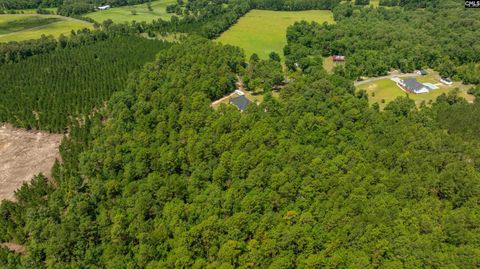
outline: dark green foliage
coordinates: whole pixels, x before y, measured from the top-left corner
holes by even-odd
[[[4,8],[5,9],[31,9],[41,7],[55,7],[59,5],[64,1],[62,0],[0,0],[0,9]]]
[[[470,82],[480,81],[478,69],[473,67],[480,62],[480,42],[480,31],[475,30],[480,26],[480,13],[462,8],[447,8],[411,10],[395,9],[388,10],[381,8],[375,9],[361,8],[354,11],[350,5],[343,5],[336,8],[334,13],[338,22],[333,25],[323,25],[315,23],[300,22],[289,28],[287,33],[288,45],[285,49],[288,64],[291,69],[293,63],[299,63],[302,68],[307,68],[311,63],[311,55],[329,56],[339,54],[346,56],[346,75],[352,78],[356,78],[360,76],[377,76],[384,75],[391,69],[398,69],[405,72],[409,72],[422,67],[429,67],[438,69],[442,75],[465,78]],[[465,67],[455,68],[465,64]]]
[[[437,119],[441,126],[448,130],[449,132],[454,133],[463,137],[466,139],[472,140],[480,142],[480,122],[476,119],[480,119],[480,106],[478,103],[474,105],[468,105],[465,103],[453,103],[452,105],[444,106],[438,109]]]
[[[477,145],[439,127],[436,114],[439,108],[464,104],[455,96],[447,96],[432,108],[416,109],[411,100],[403,98],[391,103],[384,112],[369,108],[365,93],[355,93],[352,82],[335,74],[329,76],[324,70],[314,69],[283,88],[280,100],[266,94],[261,106],[252,105],[242,113],[232,106],[222,106],[216,111],[210,107],[212,100],[234,89],[235,75],[241,68],[243,57],[239,49],[196,39],[187,40],[162,52],[156,61],[131,78],[126,89],[113,95],[104,113],[86,122],[85,129],[74,127],[72,135],[62,146],[63,164],[57,164],[54,170],[56,188],[40,201],[38,192],[33,192],[27,204],[3,203],[0,208],[2,240],[25,242],[28,252],[21,260],[23,266],[38,268],[376,268],[475,268],[480,266],[480,205],[480,156]],[[7,264],[5,256],[0,253],[0,263]]]
[[[271,52],[269,55],[269,59],[273,61],[280,62],[281,60],[281,59],[279,54],[275,52]]]
[[[269,91],[275,86],[281,84],[284,80],[284,76],[281,64],[280,63],[278,53],[278,61],[273,59],[265,60],[258,60],[252,55],[251,59],[245,73],[244,80],[245,84],[247,88],[255,92],[260,91]],[[277,59],[275,56],[271,55],[273,58]]]
[[[164,42],[147,40],[139,37],[127,36],[123,37],[113,37],[103,41],[80,47],[67,48],[40,55],[15,63],[0,66],[0,83],[2,90],[0,94],[0,122],[9,122],[19,127],[41,129],[56,132],[63,132],[72,119],[89,113],[95,108],[100,108],[112,93],[124,87],[130,72],[143,66],[145,62],[152,60],[157,52],[168,46]]]
[[[79,1],[75,1],[77,2],[65,3],[58,7],[57,12],[57,14],[65,16],[72,16],[79,15],[94,11],[95,9],[93,4],[85,2]]]
[[[355,0],[355,5],[368,5],[370,4],[370,0]]]
[[[260,9],[275,10],[300,10],[321,9],[331,9],[335,6],[341,1],[337,0],[254,0],[250,2],[252,3],[252,8]]]
[[[0,247],[0,267],[3,268],[8,269],[12,269],[21,268],[20,257],[20,255],[12,253],[5,248],[1,246]]]

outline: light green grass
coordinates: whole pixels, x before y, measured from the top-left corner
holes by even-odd
[[[20,41],[39,38],[43,35],[51,35],[58,37],[61,33],[66,35],[70,34],[71,30],[77,30],[85,28],[92,28],[92,24],[82,21],[70,18],[54,15],[34,15],[0,15],[0,25],[5,23],[9,23],[14,22],[20,20],[31,20],[32,17],[36,17],[48,19],[49,18],[54,18],[60,21],[58,21],[46,24],[30,25],[30,27],[21,29],[17,31],[10,32],[5,34],[0,34],[0,42],[16,41]]]
[[[172,14],[166,13],[166,8],[168,5],[178,2],[175,0],[158,0],[151,3],[152,11],[149,11],[146,3],[137,5],[129,6],[117,7],[106,10],[101,10],[86,14],[83,16],[91,18],[100,23],[110,18],[113,22],[119,23],[126,22],[135,21],[139,22],[144,21],[149,23],[160,18],[167,20],[171,18]],[[135,10],[137,14],[132,16],[132,10]]]
[[[25,30],[31,28],[40,26],[60,21],[61,19],[56,17],[38,16],[17,16],[8,15],[2,20],[0,20],[0,35],[7,34],[13,32]]]
[[[459,95],[470,102],[474,100],[474,96],[467,93],[467,92],[471,85],[464,85],[459,82],[454,82],[453,85],[438,85],[439,89],[432,90],[428,93],[419,94],[407,93],[398,87],[395,82],[389,79],[385,79],[376,81],[358,86],[356,90],[366,90],[370,104],[378,103],[382,110],[388,103],[401,96],[407,96],[414,101],[418,107],[424,101],[427,105],[431,102],[434,102],[439,95],[443,94],[447,94],[456,88],[460,89]],[[430,71],[428,76],[416,77],[418,81],[424,83],[428,82],[434,84],[439,84],[439,77],[437,73]]]
[[[370,4],[369,5],[371,6],[378,7],[379,5],[380,0],[370,0]]]
[[[323,62],[323,67],[327,72],[332,73],[335,67],[340,65],[344,65],[344,62],[334,62],[331,56],[327,57],[324,57]]]
[[[244,49],[246,56],[250,57],[253,53],[257,53],[260,57],[266,59],[269,53],[273,51],[278,52],[283,58],[283,49],[286,44],[286,30],[288,26],[292,25],[296,22],[301,20],[333,23],[332,12],[323,10],[299,11],[292,12],[288,11],[278,11],[252,10],[244,16],[233,26],[227,31],[222,34],[217,40],[225,44],[229,44],[238,46]]]

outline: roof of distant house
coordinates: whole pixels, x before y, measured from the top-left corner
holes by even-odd
[[[406,88],[407,88],[412,91],[416,92],[421,91],[427,87],[421,83],[420,83],[414,78],[406,78],[408,79],[404,79],[403,82]]]
[[[250,105],[250,100],[249,100],[243,95],[230,99],[230,104],[233,104],[237,106],[240,111],[241,111],[245,110],[248,105],[249,103]]]

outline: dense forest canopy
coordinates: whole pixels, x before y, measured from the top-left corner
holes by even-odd
[[[395,268],[446,267],[473,268],[480,265],[479,229],[480,161],[477,141],[445,132],[436,115],[452,106],[473,106],[454,96],[443,97],[431,108],[416,109],[412,100],[402,98],[390,103],[382,113],[369,105],[365,95],[355,93],[350,80],[318,69],[296,80],[283,89],[280,100],[267,95],[260,105],[251,105],[242,114],[229,105],[214,111],[210,106],[211,101],[233,89],[236,74],[243,68],[243,56],[238,48],[216,44],[202,39],[191,39],[163,51],[154,62],[132,77],[124,91],[117,92],[108,104],[108,108],[81,128],[77,127],[62,146],[63,163],[54,167],[55,189],[40,177],[17,192],[18,203],[3,202],[0,207],[0,240],[18,242],[27,245],[28,255],[0,252],[0,261],[3,265],[42,268],[76,267],[131,268],[328,268],[353,266]]]
[[[358,76],[383,74],[392,67],[408,71],[428,65],[446,74],[475,81],[479,69],[478,46],[477,13],[453,7],[451,0],[437,1],[423,9],[424,0],[399,1],[394,9],[356,7],[331,1],[192,1],[178,3],[184,13],[168,22],[121,24],[103,23],[99,31],[77,33],[70,38],[50,39],[0,45],[1,98],[0,119],[26,127],[59,131],[69,128],[60,148],[61,158],[52,169],[52,179],[39,175],[16,192],[16,201],[3,201],[0,205],[0,242],[12,242],[26,246],[25,254],[14,253],[0,246],[0,268],[476,268],[480,267],[480,126],[475,120],[480,114],[480,101],[470,104],[453,92],[441,96],[429,107],[418,107],[407,97],[398,98],[380,111],[378,105],[369,106],[366,92],[354,90],[353,79]],[[292,79],[275,98],[269,90],[283,79],[279,54],[272,53],[267,61],[254,56],[247,62],[240,48],[222,45],[194,35],[214,37],[226,29],[255,4],[258,8],[299,9],[331,3],[337,24],[329,25],[301,22],[288,29],[287,65],[296,71]],[[242,112],[227,104],[213,110],[211,102],[234,91],[240,74],[248,87],[263,93],[261,104],[252,103]],[[149,31],[186,32],[193,33],[179,43],[171,44],[132,35]],[[347,65],[330,74],[322,68],[321,58],[333,54],[346,54]],[[480,86],[470,92],[480,97]],[[76,119],[70,122],[65,121],[69,115]]]
[[[480,72],[475,68],[475,64],[480,64],[480,31],[476,30],[480,27],[480,13],[462,7],[408,10],[404,9],[364,8],[357,9],[350,5],[337,6],[334,12],[337,23],[333,25],[321,25],[317,23],[300,22],[289,28],[287,35],[288,45],[285,49],[287,60],[287,65],[294,69],[294,63],[299,63],[302,68],[306,69],[312,65],[321,64],[312,59],[312,55],[328,56],[338,54],[345,55],[347,59],[345,69],[347,76],[353,78],[361,76],[375,76],[384,75],[393,68],[406,72],[429,67],[437,69],[443,76],[457,76],[467,83],[480,83]],[[467,64],[467,68],[462,67]]]

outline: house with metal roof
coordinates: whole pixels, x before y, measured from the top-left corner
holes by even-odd
[[[414,78],[409,78],[401,80],[399,84],[405,89],[410,92],[418,94],[423,93],[427,93],[429,92],[429,88],[423,84],[419,82]]]
[[[230,99],[229,103],[235,105],[241,112],[245,110],[248,105],[250,104],[250,100],[245,97],[245,95],[241,95]]]

